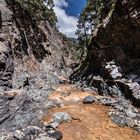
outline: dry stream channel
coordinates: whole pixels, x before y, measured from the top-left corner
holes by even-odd
[[[83,104],[83,100],[86,96],[91,95],[99,96],[97,94],[92,92],[93,91],[81,91],[83,90],[77,88],[73,85],[67,84],[62,84],[51,94],[49,98],[54,101],[58,101],[62,103],[62,107],[55,107],[51,108],[47,114],[48,115],[44,115],[43,120],[44,123],[49,123],[50,119],[51,119],[53,114],[57,112],[67,112],[72,118],[73,119],[69,122],[64,122],[59,125],[57,129],[61,131],[63,134],[63,140],[127,140],[140,140],[140,134],[134,130],[130,128],[126,127],[120,127],[112,122],[107,113],[110,108],[111,107],[101,105],[96,103],[90,104]]]

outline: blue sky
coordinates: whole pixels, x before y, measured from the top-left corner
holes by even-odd
[[[77,28],[78,15],[80,14],[86,3],[86,0],[54,0],[55,5],[54,10],[58,19],[58,21],[59,31],[65,34],[69,37],[76,37],[75,32]]]
[[[86,0],[66,0],[67,3],[68,1],[69,6],[66,8],[65,9],[67,14],[73,16],[78,16],[81,12],[86,3]]]

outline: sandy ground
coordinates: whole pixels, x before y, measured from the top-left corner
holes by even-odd
[[[61,85],[50,97],[51,100],[55,100],[63,102],[63,106],[59,107],[51,108],[47,114],[48,115],[44,115],[43,119],[44,123],[49,122],[49,121],[52,117],[53,114],[57,112],[66,112],[70,114],[72,118],[73,118],[71,122],[65,122],[59,125],[58,130],[62,131],[63,135],[63,140],[140,140],[140,134],[130,128],[124,127],[126,128],[122,128],[113,123],[112,122],[110,118],[108,117],[107,112],[109,108],[105,106],[93,103],[94,104],[83,104],[82,101],[84,97],[91,94],[96,96],[96,93],[95,93],[88,91],[80,91],[82,90],[76,88],[72,85]]]

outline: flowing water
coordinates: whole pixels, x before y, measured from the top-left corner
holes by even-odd
[[[59,112],[66,112],[70,114],[72,118],[72,122],[65,122],[59,125],[58,130],[62,131],[63,135],[63,140],[127,140],[140,140],[140,134],[130,128],[124,127],[123,128],[113,123],[107,114],[109,107],[101,105],[95,103],[91,104],[83,104],[82,101],[84,97],[91,94],[96,96],[96,93],[89,91],[83,91],[79,89],[77,89],[74,85],[70,85],[66,84],[68,85],[61,85],[50,97],[51,100],[60,101],[64,103],[61,107],[57,107],[51,108],[47,114],[48,115],[44,115],[43,120],[44,123],[48,123],[54,113]]]

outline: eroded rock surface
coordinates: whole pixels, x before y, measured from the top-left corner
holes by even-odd
[[[100,21],[100,23],[91,36],[91,41],[87,48],[87,57],[80,67],[75,71],[71,77],[75,81],[79,83],[77,84],[84,88],[87,87],[94,87],[97,92],[101,95],[106,96],[113,98],[108,101],[106,99],[101,101],[104,105],[111,105],[115,103],[115,108],[114,113],[118,115],[112,115],[114,121],[114,123],[116,119],[117,124],[121,123],[128,126],[135,128],[136,127],[139,131],[139,122],[140,118],[135,116],[139,115],[139,113],[132,110],[131,103],[133,106],[133,108],[140,106],[140,102],[139,98],[140,94],[139,76],[140,70],[140,44],[139,40],[140,36],[140,5],[139,0],[116,0],[114,4],[106,14],[103,14],[102,18]],[[105,9],[109,8],[108,2],[106,2],[107,7]],[[120,116],[118,119],[118,121],[116,116]],[[114,97],[116,101],[114,103]],[[129,122],[134,122],[130,124]],[[129,109],[125,108],[131,108]]]
[[[66,86],[64,87],[70,90],[63,91],[64,89],[59,88],[59,93],[57,90],[51,97],[49,101],[48,97],[50,94],[61,83],[68,81],[68,77],[71,73],[71,68],[67,68],[66,63],[71,61],[68,59],[63,59],[68,55],[64,53],[64,43],[58,33],[52,28],[48,22],[41,22],[39,26],[34,27],[30,19],[21,5],[13,4],[13,1],[7,0],[0,0],[0,129],[4,129],[0,134],[2,140],[6,138],[10,139],[37,140],[62,139],[63,136],[61,132],[55,130],[63,120],[70,118],[67,114],[56,114],[60,117],[55,117],[52,128],[45,128],[40,121],[44,112],[48,111],[47,109],[53,106],[59,106],[60,112],[69,111],[72,115],[73,120],[72,125],[65,125],[60,126],[60,130],[64,131],[64,139],[103,139],[111,139],[114,133],[117,140],[123,137],[123,139],[139,139],[139,135],[133,135],[133,130],[129,128],[123,129],[113,124],[109,120],[105,113],[107,111],[105,107],[94,104],[97,103],[111,107],[108,113],[112,120],[120,126],[128,126],[140,132],[140,113],[138,108],[140,105],[140,52],[140,45],[139,41],[140,33],[139,8],[139,0],[117,0],[113,8],[110,13],[106,14],[91,38],[91,42],[87,48],[88,52],[86,60],[78,71],[70,77],[79,83],[76,85],[82,87],[83,91],[89,90],[89,92],[82,92],[75,87],[72,91]],[[83,103],[83,99],[85,103],[94,103],[86,106],[82,104],[75,105],[76,102]],[[75,132],[74,125],[78,131],[79,129],[78,136]],[[129,136],[125,135],[130,132]],[[78,123],[80,119],[82,123]],[[93,134],[96,130],[97,134]],[[50,100],[55,98],[55,101]],[[91,130],[87,127],[89,125]],[[97,91],[99,95],[96,94]]]
[[[64,65],[63,51],[64,45],[61,37],[58,31],[57,31],[51,27],[48,21],[43,21],[38,25],[34,25],[32,19],[30,19],[28,15],[26,10],[19,4],[13,0],[0,0],[0,129],[12,130],[19,129],[23,129],[30,125],[40,125],[39,121],[45,108],[49,108],[53,104],[48,100],[48,96],[63,80],[59,77],[67,77],[70,73],[70,69],[66,71],[66,67]]]

